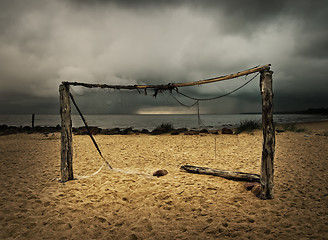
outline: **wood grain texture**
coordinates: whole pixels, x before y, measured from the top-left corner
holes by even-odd
[[[72,134],[71,108],[70,104],[69,91],[69,85],[65,84],[61,84],[59,87],[60,97],[60,103],[61,125],[61,181],[64,182],[69,180],[73,180],[73,169],[72,165],[73,161]]]
[[[256,182],[260,182],[260,176],[257,174],[246,173],[242,172],[238,172],[223,170],[215,169],[211,168],[194,166],[190,165],[184,165],[179,168],[190,173],[195,173],[199,174],[212,175],[222,177],[231,180],[239,181]]]
[[[274,174],[274,166],[275,140],[275,131],[273,121],[273,98],[272,81],[272,77],[273,71],[266,70],[261,72],[260,82],[260,86],[262,98],[262,114],[263,136],[263,144],[261,164],[261,190],[260,199],[273,199]]]
[[[197,81],[185,83],[171,83],[163,85],[119,85],[97,84],[84,83],[74,82],[63,82],[66,84],[74,86],[81,86],[89,88],[101,88],[122,89],[132,90],[135,89],[148,89],[167,90],[171,90],[179,87],[183,87],[199,85],[211,83],[231,79],[250,74],[262,71],[270,68],[271,64],[267,64],[267,65],[260,66],[249,69],[239,72],[223,76]]]

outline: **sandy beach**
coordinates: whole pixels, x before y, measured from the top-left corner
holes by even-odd
[[[0,137],[1,174],[0,201],[0,239],[248,239],[328,239],[328,122],[318,122],[297,125],[306,128],[306,132],[282,132],[276,134],[275,174],[274,200],[261,200],[244,188],[244,182],[233,181],[214,176],[191,174],[180,170],[180,166],[185,164],[259,174],[262,145],[262,133],[259,129],[252,134],[244,133],[237,135],[208,134],[192,135],[113,135],[96,135],[95,138],[107,161],[113,166],[114,170],[103,169],[97,174],[88,178],[80,178],[92,174],[102,166],[103,162],[88,136],[77,135],[73,137],[74,153],[73,167],[76,180],[61,183],[57,180],[60,176],[60,134],[14,134]],[[166,169],[168,174],[161,177],[152,176],[153,172],[159,169]]]

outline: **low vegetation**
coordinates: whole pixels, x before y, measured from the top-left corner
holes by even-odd
[[[239,125],[236,129],[235,133],[238,134],[244,132],[252,133],[255,131],[253,130],[260,129],[262,124],[257,121],[251,120],[244,120],[246,121],[241,121]]]
[[[163,129],[169,132],[173,130],[174,130],[174,128],[172,124],[170,123],[163,123],[158,127],[156,128],[160,128]]]
[[[156,127],[152,132],[152,134],[157,135],[157,134],[168,133],[172,132],[174,129],[173,125],[170,123],[162,123],[161,125]]]

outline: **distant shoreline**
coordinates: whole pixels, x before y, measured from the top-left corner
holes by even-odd
[[[116,128],[125,129],[129,128],[136,129],[146,129],[150,131],[162,124],[171,124],[173,128],[177,129],[182,128],[197,130],[206,129],[210,130],[220,129],[224,127],[232,128],[238,126],[242,122],[246,120],[261,122],[261,114],[238,114],[233,115],[200,115],[199,119],[197,115],[84,115],[88,125],[105,129],[112,129]],[[323,115],[288,114],[273,114],[274,122],[278,124],[307,122],[328,120],[327,116]],[[18,127],[21,133],[23,127],[25,130],[30,132],[29,127],[32,127],[33,123],[32,115],[7,115],[5,116],[0,116],[0,126],[4,125]],[[61,124],[61,120],[59,115],[41,115],[35,114],[34,126],[38,126],[51,128],[55,128]],[[72,123],[75,128],[83,127],[84,124],[79,115],[71,115]]]
[[[297,114],[314,115],[319,115],[328,116],[328,108],[308,108],[310,109],[299,111],[276,111],[272,114]],[[263,114],[260,112],[246,112],[244,113],[239,113],[242,114]]]
[[[118,128],[120,127],[112,128],[102,128],[95,126],[89,126],[89,129],[92,135],[127,135],[136,134],[159,135],[164,134],[177,135],[181,134],[188,135],[211,134],[218,134],[223,133],[223,129],[235,129],[236,127],[229,124],[219,128],[213,129],[209,129],[205,127],[197,129],[191,128],[174,128],[166,129],[159,127],[154,128],[153,130],[132,128],[131,127],[125,128]],[[61,125],[53,126],[37,126],[33,128],[29,126],[22,126],[18,127],[16,126],[0,125],[0,136],[15,134],[24,133],[29,134],[36,133],[47,134],[59,132],[61,131]],[[290,124],[300,125],[309,124],[323,123],[328,122],[328,118],[327,120],[323,120],[302,122],[280,123],[276,124],[276,126],[282,126]],[[88,132],[85,126],[81,127],[73,127],[72,131],[74,135],[88,135]]]

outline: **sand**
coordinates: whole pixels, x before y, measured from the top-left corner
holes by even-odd
[[[224,179],[219,177],[186,173],[179,169],[180,165],[188,164],[227,170],[260,173],[260,159],[262,147],[262,134],[259,130],[252,134],[244,133],[237,135],[213,135],[207,134],[195,136],[179,135],[175,136],[167,135],[156,136],[142,135],[114,136],[99,135],[95,137],[105,157],[116,170],[112,171],[103,168],[97,175],[87,178],[61,183],[56,180],[60,177],[60,134],[21,134],[0,136],[1,175],[0,214],[0,239],[289,239],[328,239],[328,136],[328,122],[303,124],[307,132],[284,132],[276,134],[275,180],[274,200],[261,200],[244,188],[244,183]],[[96,171],[104,164],[87,136],[74,136],[74,176],[90,175]],[[169,174],[162,177],[153,177],[152,173],[158,169],[166,169]]]

